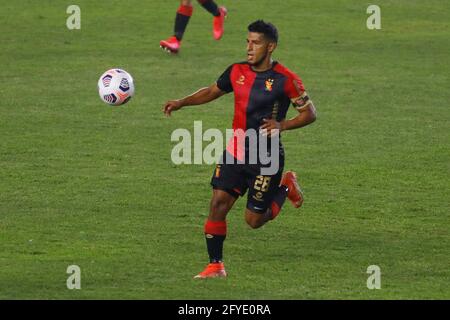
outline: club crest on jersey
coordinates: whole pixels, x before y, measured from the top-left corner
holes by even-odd
[[[243,85],[245,80],[245,76],[243,75],[241,75],[237,81],[236,79],[236,83],[242,85]]]
[[[265,91],[271,92],[273,88],[273,85],[274,79],[269,78],[269,80],[268,78],[265,82]]]

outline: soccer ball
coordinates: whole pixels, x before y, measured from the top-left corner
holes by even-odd
[[[133,79],[130,74],[125,71],[121,69],[111,69],[102,74],[98,82],[98,89],[100,97],[104,102],[110,105],[121,105],[127,103],[131,98],[134,94],[134,86]]]

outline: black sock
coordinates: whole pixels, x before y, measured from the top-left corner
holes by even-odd
[[[218,15],[219,17],[220,13],[217,4],[212,0],[198,0],[198,1],[202,6],[204,8],[213,15],[217,17]]]
[[[275,195],[273,199],[273,203],[274,202],[281,208],[284,203],[288,193],[288,188],[285,186],[282,185],[278,187],[278,190]]]
[[[207,242],[207,248],[210,260],[210,263],[220,262],[222,261],[223,247],[223,243],[226,237],[225,235],[219,235],[205,234],[206,244]]]
[[[286,199],[288,192],[288,188],[282,185],[281,185],[275,195],[271,204],[271,218],[274,219],[279,213]]]
[[[190,18],[190,16],[182,15],[184,14],[177,13],[176,15],[174,33],[175,37],[180,41],[182,40],[183,35],[185,31]]]

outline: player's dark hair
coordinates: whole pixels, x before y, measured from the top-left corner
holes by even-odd
[[[249,25],[248,27],[248,31],[251,32],[262,33],[269,41],[273,42],[278,43],[278,32],[276,27],[271,23],[267,22],[267,23],[263,20],[257,20]]]

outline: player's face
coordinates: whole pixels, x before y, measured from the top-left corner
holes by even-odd
[[[255,66],[261,65],[269,56],[269,55],[273,50],[273,46],[274,44],[266,40],[263,34],[255,32],[249,32],[247,39],[247,61],[250,65]]]

